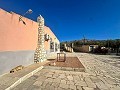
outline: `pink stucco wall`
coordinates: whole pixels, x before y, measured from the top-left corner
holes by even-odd
[[[26,25],[24,25],[20,20],[19,22],[19,17],[20,15],[13,13],[9,13],[1,9],[0,10],[0,51],[9,51],[24,50],[35,50],[37,45],[38,28],[38,26],[37,22],[31,20],[23,17],[22,19],[25,21]],[[50,35],[53,39],[53,41],[55,37],[56,39],[56,37],[53,32],[49,28],[45,26],[44,31],[45,29],[45,35],[46,33]],[[45,48],[47,51],[50,47],[50,43],[49,41],[45,41]],[[58,42],[59,42],[58,38],[57,41]]]

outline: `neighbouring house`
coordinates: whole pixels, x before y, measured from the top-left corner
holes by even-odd
[[[21,19],[23,19],[25,23],[19,21],[19,17],[21,16],[13,12],[10,12],[10,13],[2,9],[0,9],[0,75],[1,75],[8,72],[13,68],[19,65],[21,65],[26,66],[34,63],[34,54],[37,46],[38,38],[38,23],[34,21],[24,17]],[[44,44],[47,56],[47,58],[53,54],[60,51],[60,43],[56,36],[55,35],[48,26],[44,26],[45,35],[45,39]]]
[[[64,49],[67,51],[72,53],[73,51],[73,44],[70,45],[72,46],[66,46],[68,45],[64,44]]]
[[[75,52],[76,50],[82,52],[87,52],[85,53],[92,52],[93,52],[94,49],[98,47],[98,45],[81,45],[83,46],[75,47],[74,48]]]

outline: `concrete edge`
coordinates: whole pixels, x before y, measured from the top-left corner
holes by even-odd
[[[0,74],[0,78],[3,77],[3,76],[8,74],[10,72],[6,72],[8,73],[5,73],[1,75]]]
[[[27,79],[32,76],[36,73],[42,69],[43,69],[43,66],[40,66],[40,67],[36,69],[24,76],[20,78],[18,79],[20,80],[18,80],[13,84],[4,90],[10,90],[19,84]]]
[[[51,66],[44,66],[43,69],[50,69],[57,70],[70,71],[83,72],[85,71],[85,68],[75,68],[67,67],[63,67]]]

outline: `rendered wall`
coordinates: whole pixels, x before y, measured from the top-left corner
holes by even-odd
[[[75,47],[73,48],[80,52],[87,52],[85,53],[91,52],[90,46],[91,46],[95,47],[93,49],[98,47],[98,45],[83,45],[79,47]]]
[[[24,65],[26,66],[30,64],[34,63],[34,53],[36,49],[37,45],[38,35],[38,23],[29,19],[23,17],[22,20],[24,20],[26,24],[26,25],[21,22],[23,21],[19,21],[19,17],[20,15],[13,13],[9,13],[1,9],[0,10],[0,75],[7,72],[16,66],[20,65]],[[50,35],[53,39],[53,41],[56,37],[52,31],[47,27],[46,26],[44,27],[45,33],[46,33]],[[45,49],[49,51],[50,47],[50,43],[49,41],[45,41]],[[58,42],[59,44],[59,42],[58,38],[56,42]]]

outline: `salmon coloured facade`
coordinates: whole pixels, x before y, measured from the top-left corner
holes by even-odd
[[[34,63],[34,57],[35,51],[37,47],[38,39],[38,23],[34,21],[24,17],[21,18],[23,19],[25,23],[24,23],[20,21],[19,20],[20,15],[17,14],[13,12],[6,12],[5,10],[1,9],[0,10],[0,75],[4,73],[6,73],[10,70],[16,66],[21,65],[22,65],[26,66],[31,64]],[[50,29],[49,27],[45,26],[44,27],[44,33],[45,35],[44,48],[48,59],[49,55],[50,55],[60,51],[60,43],[56,36],[54,34]]]

